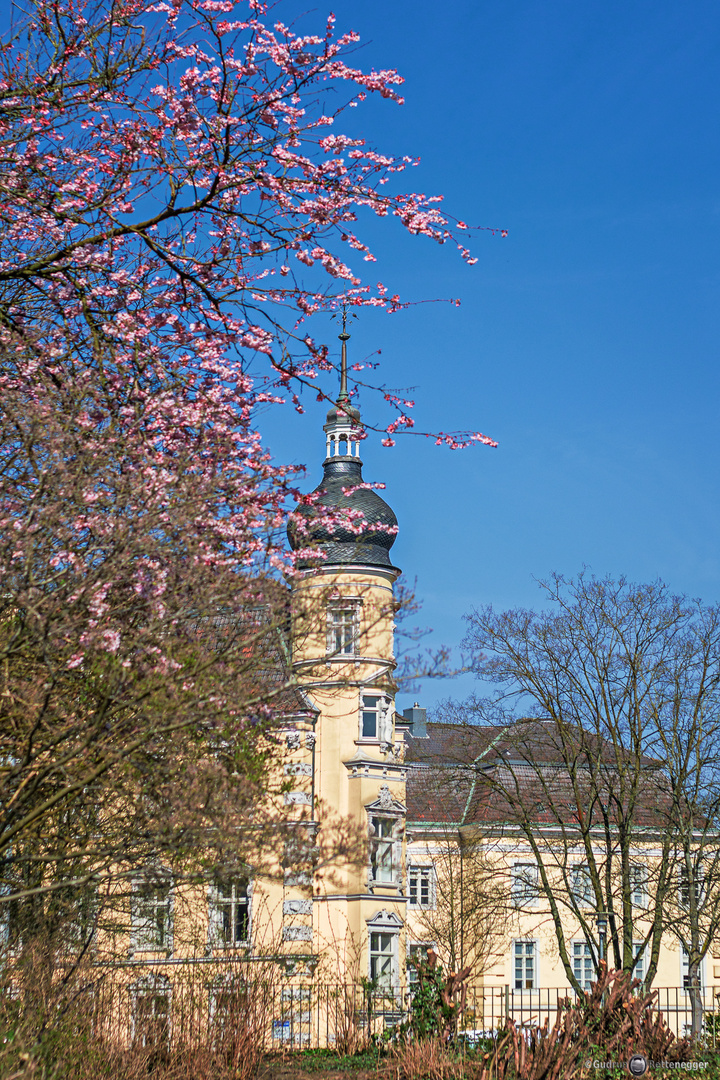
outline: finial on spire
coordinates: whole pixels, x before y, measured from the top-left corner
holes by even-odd
[[[339,339],[342,343],[341,356],[340,385],[340,392],[337,401],[338,404],[344,404],[349,401],[349,396],[347,386],[347,342],[351,336],[347,331],[347,321],[348,317],[347,306],[347,302],[343,300],[342,311],[342,332],[338,335]],[[350,313],[350,317],[357,318],[356,313]],[[339,313],[337,313],[331,317],[336,319]]]

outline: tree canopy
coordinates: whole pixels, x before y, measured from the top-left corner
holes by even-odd
[[[598,967],[603,934],[610,964],[631,972],[638,965],[638,952],[647,950],[646,983],[651,984],[656,971],[662,934],[675,935],[687,953],[691,985],[720,925],[720,788],[717,781],[720,744],[720,608],[673,594],[664,583],[637,584],[583,573],[573,580],[558,575],[542,585],[546,606],[540,611],[477,609],[467,616],[467,645],[477,678],[494,689],[446,711],[458,720],[493,724],[498,734],[479,766],[486,792],[481,828],[517,825],[537,862],[542,896],[551,914],[560,953],[569,981],[578,988],[567,937],[569,925],[577,925]]]

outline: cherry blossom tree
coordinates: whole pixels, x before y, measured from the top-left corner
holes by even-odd
[[[469,264],[468,227],[443,215],[438,197],[396,191],[398,177],[416,162],[384,155],[337,129],[342,114],[375,94],[398,103],[401,78],[395,71],[361,71],[351,64],[355,33],[336,34],[331,16],[320,34],[302,34],[254,0],[36,0],[0,46],[0,577],[0,856],[5,900],[80,883],[155,850],[196,850],[219,821],[240,824],[268,790],[267,759],[291,681],[276,655],[287,615],[286,595],[276,582],[293,567],[281,540],[287,511],[298,498],[295,469],[273,462],[258,432],[258,410],[272,403],[301,409],[300,389],[335,397],[327,349],[310,335],[310,317],[345,304],[397,309],[402,302],[382,285],[363,282],[358,267],[375,260],[360,234],[367,216],[396,218],[403,229],[441,244],[454,243]],[[384,391],[393,413],[383,439],[413,427],[409,401]],[[438,434],[435,441],[455,446],[492,441],[479,433]]]

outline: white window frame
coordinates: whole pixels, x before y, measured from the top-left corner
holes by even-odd
[[[408,987],[411,989],[418,985],[418,976],[417,969],[410,963],[417,960],[423,952],[426,960],[429,949],[435,949],[435,943],[431,942],[421,942],[409,941],[406,946],[406,976]]]
[[[593,905],[593,890],[589,867],[587,863],[577,863],[572,866],[571,871],[572,876],[570,893],[573,903],[580,908],[587,908]]]
[[[647,908],[648,902],[647,879],[647,870],[646,866],[640,863],[632,863],[629,868],[629,873],[631,893],[631,902],[634,907],[642,909]]]
[[[678,872],[678,900],[680,907],[684,910],[688,910],[690,906],[690,884],[688,880],[687,870],[685,866],[680,866]],[[698,907],[702,907],[705,896],[705,886],[704,875],[701,868],[696,866],[695,869],[695,879],[696,903]]]
[[[152,1046],[169,1046],[171,1040],[172,1010],[172,990],[170,980],[166,975],[159,973],[147,974],[130,988],[132,999],[132,1040],[134,1044],[139,1044],[144,1048]],[[151,1042],[147,1041],[147,1032],[142,1031],[142,1026],[138,1015],[140,1002],[152,998],[153,1006],[151,1020],[156,1020],[155,1007],[160,1000],[166,1002],[165,1019],[165,1037]]]
[[[396,829],[397,819],[393,816],[374,811],[369,816],[371,880],[375,884],[398,884],[399,870],[396,848]]]
[[[167,872],[157,871],[134,881],[131,902],[132,946],[134,952],[165,952],[169,954],[173,951],[173,931],[174,897],[172,878]],[[165,907],[164,941],[160,941],[154,934],[158,924],[155,917],[149,918],[141,913],[144,902],[142,893],[152,891],[160,893],[161,889],[165,894],[162,904],[157,899],[153,905],[156,917],[158,911]]]
[[[510,893],[513,906],[520,908],[537,906],[539,898],[539,875],[537,863],[527,862],[515,862],[511,868],[511,878]]]
[[[359,655],[359,642],[361,601],[351,598],[334,598],[329,601],[327,608],[327,637],[326,646],[327,658],[344,660],[354,658]]]
[[[643,983],[646,975],[646,947],[644,943],[640,942],[633,942],[633,951],[636,962],[633,972],[633,978],[637,978]]]
[[[220,1045],[232,1036],[237,1017],[233,1010],[221,1006],[222,998],[231,999],[240,1004],[243,997],[247,998],[249,987],[242,975],[237,972],[230,972],[217,978],[208,985],[208,1004],[210,1028],[216,1045]]]
[[[363,692],[360,697],[359,734],[359,742],[380,742],[380,725],[382,713],[382,705],[384,698],[380,692]],[[365,730],[365,717],[375,717],[374,733],[368,735]]]
[[[400,984],[399,961],[399,949],[400,933],[403,928],[403,922],[395,913],[381,910],[366,922],[368,934],[367,940],[368,956],[368,975],[371,980],[378,977],[377,964],[373,961],[378,957],[384,957],[388,961],[380,981],[380,988],[385,992],[399,993]],[[374,940],[376,934],[383,940]],[[382,950],[376,946],[384,946]]]
[[[391,795],[388,785],[384,784],[380,789],[377,799],[372,803],[365,806],[368,817],[368,888],[387,887],[401,888],[403,868],[402,863],[402,843],[405,825],[406,807]],[[389,872],[377,876],[381,858],[385,868],[389,865]]]
[[[252,933],[252,880],[249,875],[237,874],[226,878],[218,877],[209,890],[209,946],[215,949],[230,949],[250,946]],[[238,909],[245,908],[246,933],[244,937],[236,937],[235,932]],[[231,931],[229,939],[226,931],[226,921],[229,917]],[[244,898],[239,894],[244,886]]]
[[[378,989],[387,990],[392,990],[396,983],[394,976],[394,970],[396,966],[395,951],[399,940],[399,936],[388,931],[378,930],[370,930],[370,979],[377,982]],[[382,965],[380,970],[378,964]]]
[[[539,989],[538,964],[538,942],[534,939],[521,938],[513,940],[511,956],[512,969],[511,974],[511,984],[516,991],[527,991]],[[528,958],[532,958],[533,985],[529,987],[525,985],[526,981],[527,967],[525,962]],[[517,986],[517,957],[522,958],[522,986]]]
[[[573,954],[572,958],[573,964],[573,974],[583,990],[589,990],[592,983],[596,981],[597,977],[594,954],[591,946],[584,938],[572,941]]]
[[[436,883],[434,866],[425,864],[412,864],[407,869],[408,903],[409,909],[424,910],[433,910],[436,906]],[[423,895],[425,891],[427,898],[423,903]]]

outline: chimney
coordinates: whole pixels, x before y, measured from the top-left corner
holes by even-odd
[[[420,707],[416,701],[412,708],[406,708],[403,712],[403,716],[409,725],[410,731],[411,738],[428,738],[426,715],[426,709]]]

